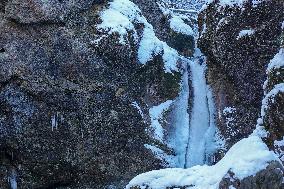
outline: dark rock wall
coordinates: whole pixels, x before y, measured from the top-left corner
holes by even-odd
[[[19,188],[52,188],[61,187],[82,188],[102,188],[112,185],[122,189],[129,180],[136,175],[153,169],[162,168],[161,161],[155,158],[150,151],[144,148],[144,144],[152,142],[145,130],[149,125],[148,110],[150,106],[176,97],[179,90],[180,74],[164,74],[162,60],[160,56],[155,57],[147,66],[143,66],[137,62],[137,46],[131,44],[123,46],[115,41],[115,37],[107,43],[97,47],[92,42],[100,35],[95,26],[100,22],[99,14],[107,2],[90,0],[82,1],[47,1],[27,0],[21,1],[14,0],[6,2],[1,0],[0,7],[0,105],[0,181],[1,189],[10,188],[10,182],[15,176]],[[137,110],[132,104],[134,100],[138,102],[146,116],[144,121]],[[143,9],[149,6],[157,6],[148,0],[146,4],[140,3]],[[154,17],[155,12],[145,12],[148,17]]]
[[[217,121],[219,129],[226,140],[229,147],[237,141],[247,136],[254,130],[258,116],[260,117],[261,102],[263,98],[263,84],[266,79],[266,67],[269,62],[280,49],[281,24],[284,19],[284,6],[283,1],[271,0],[273,1],[265,1],[255,7],[249,2],[241,8],[237,6],[231,7],[222,7],[218,5],[218,1],[211,3],[208,8],[201,12],[199,19],[200,38],[198,43],[203,53],[207,56],[208,70],[207,77],[209,83],[213,88],[217,111]],[[239,32],[247,29],[251,29],[256,32],[252,35],[238,38]],[[233,107],[234,111],[229,119],[224,115],[223,111],[225,107]]]

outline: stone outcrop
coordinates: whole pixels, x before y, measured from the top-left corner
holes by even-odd
[[[152,140],[145,131],[149,126],[148,110],[151,106],[174,98],[178,95],[180,75],[165,73],[161,56],[157,56],[145,66],[138,63],[137,58],[137,46],[131,43],[123,46],[117,42],[115,36],[111,36],[107,43],[97,47],[93,43],[101,34],[95,26],[100,22],[99,15],[102,9],[107,6],[107,2],[90,0],[78,1],[63,1],[13,0],[11,1],[1,1],[0,6],[0,118],[0,184],[3,189],[9,188],[15,180],[19,188],[103,188],[112,187],[123,188],[130,179],[136,175],[153,169],[162,168],[160,160],[155,158],[151,152],[144,147],[145,142],[150,144]],[[132,104],[135,100],[145,114],[143,118]],[[157,6],[154,2],[148,0],[146,4],[140,3],[142,10],[149,6]],[[149,11],[144,13],[150,17],[154,12]]]
[[[202,11],[199,17],[199,28],[200,32],[199,45],[202,51],[207,57],[208,70],[207,77],[209,83],[212,87],[214,93],[217,111],[217,124],[229,147],[237,141],[249,135],[255,128],[257,120],[260,116],[260,112],[263,98],[263,84],[266,79],[266,69],[269,62],[280,49],[281,25],[284,19],[283,13],[284,9],[283,1],[264,1],[255,6],[249,1],[241,6],[236,5],[232,6],[223,6],[218,3],[220,1],[214,1]],[[272,118],[269,122],[270,127],[279,128],[275,122],[279,122],[280,116],[280,111],[276,119]],[[226,107],[230,107],[231,111],[226,111]],[[252,32],[247,34],[241,35],[245,32]],[[281,132],[282,137],[284,133]]]
[[[222,180],[219,185],[219,189],[229,189],[233,187],[236,189],[278,189],[282,188],[283,168],[281,164],[279,162],[273,161],[267,167],[267,168],[257,173],[256,175],[245,178],[241,180],[234,177],[234,173],[230,171]]]

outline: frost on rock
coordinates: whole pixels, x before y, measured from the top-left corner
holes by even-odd
[[[173,16],[170,20],[170,28],[174,31],[178,33],[181,33],[187,35],[194,35],[193,29],[183,21],[183,19],[179,16]]]
[[[144,121],[144,115],[142,110],[138,103],[136,101],[132,103],[132,106],[136,108],[138,111],[140,115],[143,119]]]
[[[268,73],[274,69],[278,69],[284,66],[284,48],[281,48],[279,51],[270,62],[268,65],[267,72]]]
[[[138,59],[141,64],[145,64],[154,58],[152,57],[161,54],[164,62],[164,69],[166,73],[170,73],[173,71],[178,71],[177,64],[179,57],[178,52],[170,47],[164,42],[159,40],[156,36],[153,27],[146,19],[142,14],[140,8],[132,2],[128,0],[115,0],[109,3],[108,9],[104,10],[100,16],[102,23],[97,26],[97,29],[101,31],[107,31],[109,35],[112,34],[119,34],[119,42],[124,45],[127,43],[125,42],[128,32],[132,32],[134,36],[136,42],[140,41],[138,49]],[[138,37],[135,27],[136,24],[140,24],[144,25],[143,35]],[[103,36],[94,41],[96,44],[103,38],[108,36]]]
[[[166,154],[164,151],[157,147],[149,144],[145,144],[144,147],[150,150],[155,156],[156,157],[163,162],[164,166],[172,165],[174,164],[173,161],[173,156]]]
[[[268,93],[262,101],[261,114],[262,117],[264,117],[266,112],[269,107],[270,102],[271,103],[274,103],[275,98],[277,94],[281,92],[284,93],[284,83],[280,83],[280,84],[275,85],[273,89]]]
[[[240,31],[238,36],[237,39],[237,40],[246,36],[250,36],[254,34],[255,32],[255,30],[253,29],[248,29]]]
[[[151,127],[153,128],[154,134],[154,138],[160,141],[161,142],[163,142],[164,134],[164,130],[161,123],[160,123],[163,118],[163,113],[168,110],[171,105],[173,101],[171,100],[169,100],[157,106],[152,107],[149,111],[149,113],[151,120]]]
[[[197,166],[187,169],[182,169],[178,168],[168,169],[153,171],[139,175],[132,180],[127,186],[126,188],[129,189],[132,187],[139,186],[142,188],[148,187],[152,189],[158,189],[170,187],[176,187],[191,186],[198,189],[219,189],[219,184],[223,177],[227,174],[229,170],[235,174],[234,177],[240,180],[250,176],[254,176],[258,172],[266,168],[269,162],[276,160],[277,161],[275,154],[268,149],[268,148],[259,137],[255,136],[250,136],[250,137],[243,139],[234,145],[227,153],[222,160],[219,161],[216,165],[210,166],[205,165],[203,166]]]
[[[279,158],[283,163],[284,159],[284,138],[283,136],[282,140],[278,141],[279,140],[274,141],[274,146],[276,150],[275,151],[275,152]]]
[[[107,9],[109,10],[106,10],[102,13],[101,18],[103,21],[99,26],[98,24],[98,28],[101,29],[109,30],[108,34],[118,33],[120,37],[120,42],[121,44],[125,44],[124,36],[126,36],[128,32],[128,31],[132,31],[134,30],[134,26],[133,25],[128,18],[119,12],[111,9]]]
[[[223,115],[225,119],[226,129],[227,127],[226,131],[230,133],[231,136],[236,136],[238,134],[239,130],[238,131],[235,127],[234,129],[234,124],[236,120],[235,116],[236,112],[236,108],[230,107],[225,107],[223,110]]]
[[[262,100],[261,113],[261,117],[258,119],[256,129],[253,134],[262,137],[266,137],[268,136],[268,132],[265,129],[263,125],[263,120],[266,115],[267,110],[269,109],[269,105],[270,103],[274,103],[274,99],[277,95],[278,93],[283,92],[284,92],[284,83],[282,83],[275,85],[273,89],[269,91],[267,91],[268,79],[264,82],[263,88],[264,92],[264,99]],[[278,69],[284,66],[284,50],[282,47],[279,51],[270,62],[268,65],[266,72],[266,74],[268,74],[273,71],[273,70]]]

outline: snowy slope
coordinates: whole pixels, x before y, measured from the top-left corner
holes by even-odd
[[[169,169],[153,171],[146,173],[140,175],[136,177],[128,184],[126,188],[129,189],[133,186],[141,186],[141,188],[148,186],[152,189],[163,189],[169,187],[176,186],[193,186],[190,188],[197,189],[218,189],[219,184],[222,179],[227,173],[230,169],[234,173],[236,178],[241,179],[254,175],[259,171],[266,168],[269,162],[277,159],[274,153],[268,150],[267,146],[262,142],[261,138],[256,136],[252,136],[242,140],[234,145],[227,153],[223,159],[214,166],[197,166],[187,169]]]

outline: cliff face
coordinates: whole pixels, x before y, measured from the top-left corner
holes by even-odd
[[[198,26],[199,31],[198,46],[206,56],[207,72],[207,81],[212,89],[216,110],[216,124],[219,131],[220,137],[224,139],[224,148],[213,155],[214,165],[210,166],[196,166],[186,169],[168,169],[153,171],[139,175],[131,180],[127,187],[128,189],[145,188],[155,189],[166,188],[193,188],[228,189],[232,188],[241,189],[278,189],[283,188],[283,165],[284,157],[283,129],[284,103],[283,99],[284,89],[284,80],[283,76],[284,60],[283,36],[284,24],[284,6],[283,1],[247,0],[230,1],[224,0],[209,0],[199,13]]]
[[[148,173],[126,187],[131,188],[155,188],[157,181],[164,188],[204,187],[250,189],[265,188],[280,189],[283,177],[283,167],[269,149],[274,151],[283,162],[284,108],[283,64],[284,56],[283,36],[284,24],[284,5],[282,1],[242,1],[227,5],[224,0],[210,0],[199,15],[199,33],[198,46],[205,55],[207,61],[197,49],[194,55],[195,31],[190,27],[197,23],[194,16],[175,15],[161,6],[160,2],[149,0],[112,0],[60,0],[56,1],[40,0],[5,0],[0,2],[0,189],[31,188],[99,188],[124,188],[131,178],[144,172],[168,167],[167,157],[173,158],[180,157],[185,161],[196,156],[199,162],[204,163],[204,158],[220,160],[231,146],[232,148],[220,162],[212,166],[202,166],[186,169],[163,170]],[[221,137],[225,139],[225,147],[212,157],[208,157],[216,148],[214,141],[215,131],[212,96],[204,78],[205,61],[207,65],[206,79],[212,90],[216,107],[216,121]],[[203,1],[195,0],[188,7],[198,9]],[[204,130],[192,132],[193,126],[203,126]],[[200,136],[193,140],[189,136],[190,132]],[[255,135],[248,137],[256,127]],[[176,146],[166,143],[172,140]],[[184,178],[183,183],[175,178]],[[189,152],[199,152],[197,156]]]
[[[138,45],[133,39],[133,34],[129,31],[127,44],[121,45],[116,34],[104,37],[106,33],[96,27],[102,22],[100,16],[103,10],[108,8],[107,2],[90,0],[78,1],[46,1],[28,0],[20,1],[1,1],[0,6],[0,122],[0,159],[1,163],[0,176],[0,182],[1,188],[9,188],[17,183],[18,188],[53,188],[60,187],[83,188],[101,188],[114,186],[122,189],[132,177],[143,172],[162,167],[160,160],[154,157],[152,153],[143,146],[154,141],[145,130],[149,127],[150,119],[148,115],[149,107],[176,97],[179,89],[180,76],[177,72],[165,73],[163,61],[161,55],[157,55],[145,65],[139,64],[137,56]],[[155,12],[150,11],[142,13],[151,18],[162,14],[155,3],[151,1],[139,1],[142,10],[150,6],[155,7]],[[141,40],[143,25],[138,24],[134,26]],[[93,42],[102,37],[99,45]],[[160,32],[161,28],[156,28]],[[163,23],[158,24],[162,27]]]
[[[223,1],[213,1],[200,13],[199,20],[199,27],[200,33],[199,46],[207,57],[208,71],[207,78],[209,83],[213,89],[218,113],[217,120],[218,126],[229,147],[241,138],[246,137],[254,130],[258,119],[261,115],[262,100],[264,96],[263,84],[266,79],[266,69],[269,62],[279,51],[281,44],[281,26],[284,19],[284,6],[282,1],[264,1],[259,3],[246,1],[241,5],[236,4],[228,5],[224,5]],[[265,125],[270,128],[279,129],[282,127],[276,120],[283,115],[283,106],[280,99],[276,102],[278,109],[275,117],[278,117],[275,121],[266,119]],[[283,82],[282,74],[278,74],[277,84]],[[283,136],[283,132],[279,130],[278,134]],[[264,90],[270,91],[272,88]]]

